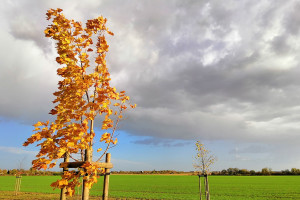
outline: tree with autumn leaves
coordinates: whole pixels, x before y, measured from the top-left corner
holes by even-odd
[[[206,200],[209,200],[210,198],[209,185],[208,180],[208,176],[210,173],[210,166],[216,161],[216,157],[204,146],[204,144],[199,141],[198,140],[195,144],[196,148],[196,153],[194,167],[198,172],[199,182],[199,186],[200,200],[202,199],[201,184],[201,175],[204,176],[204,180],[205,194]]]
[[[72,196],[74,193],[75,187],[80,185],[80,176],[84,176],[83,180],[84,194],[84,199],[88,199],[89,191],[93,184],[97,182],[97,174],[104,172],[93,161],[99,162],[110,148],[117,144],[116,130],[125,110],[130,106],[133,108],[137,105],[129,105],[129,98],[124,91],[118,92],[115,88],[110,86],[110,75],[106,63],[106,53],[109,47],[104,34],[114,35],[106,27],[107,19],[101,16],[95,19],[87,20],[84,28],[80,22],[67,19],[62,13],[62,9],[50,9],[47,13],[47,20],[52,20],[52,24],[47,27],[44,35],[56,41],[56,47],[58,55],[56,61],[61,67],[57,69],[57,74],[62,78],[58,84],[58,91],[54,92],[55,100],[52,102],[56,105],[49,113],[57,118],[52,122],[36,122],[34,132],[23,145],[28,146],[29,144],[38,143],[40,150],[32,164],[34,169],[42,169],[53,168],[57,163],[58,159],[67,157],[76,161],[84,161],[84,163],[78,171],[65,171],[60,179],[50,185],[55,188],[66,188],[66,194]],[[104,147],[96,150],[99,154],[97,158],[93,159],[96,155],[93,148],[96,142],[100,142]],[[95,131],[95,127],[98,124],[103,131],[98,138]]]

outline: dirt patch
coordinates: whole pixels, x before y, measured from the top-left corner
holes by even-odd
[[[0,200],[59,200],[60,196],[59,194],[49,194],[39,193],[23,192],[19,192],[18,195],[15,195],[15,192],[11,191],[0,191]],[[73,196],[75,197],[68,197],[67,200],[78,200],[82,199],[78,196]],[[102,199],[101,197],[90,196],[90,200],[96,200]],[[109,198],[109,200],[135,200],[133,199],[123,199],[117,198],[119,199],[113,198]]]

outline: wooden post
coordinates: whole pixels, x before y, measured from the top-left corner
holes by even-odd
[[[88,186],[87,187],[87,182],[88,182],[90,178],[88,174],[86,173],[83,178],[83,187],[82,196],[82,200],[88,200],[89,198],[89,194],[90,190]],[[91,152],[90,148],[89,148],[85,150],[85,162],[91,162]]]
[[[67,193],[66,187],[65,187],[61,189],[60,198],[60,200],[66,200],[66,191]],[[67,153],[65,153],[64,158],[64,162],[69,162],[69,154]],[[68,171],[68,168],[64,167],[63,169],[63,173],[66,171]]]
[[[18,192],[20,192],[21,180],[22,177],[18,175],[16,177],[15,191],[15,195],[18,195]]]
[[[85,162],[86,161],[80,161],[76,162],[64,162],[60,164],[60,167],[63,168],[63,167],[70,168],[81,168],[83,164],[84,166]],[[110,169],[113,168],[113,164],[111,163],[105,163],[93,162],[89,162],[93,165],[97,166],[99,168],[106,168]]]
[[[208,179],[208,175],[206,175],[205,178],[206,182],[205,180],[206,184],[206,200],[210,200],[209,187]]]
[[[18,174],[16,177],[15,190],[15,195],[17,195],[18,181]]]
[[[205,188],[204,192],[205,196],[205,200],[207,200],[207,186],[206,188],[207,185],[206,180],[206,176],[204,173],[204,190]]]
[[[103,192],[103,200],[108,200],[109,183],[109,181],[110,169],[106,168],[105,169],[104,179]],[[108,153],[106,155],[106,163],[110,163],[111,159],[111,155],[112,154]]]
[[[200,200],[202,200],[202,196],[201,187],[201,176],[202,175],[198,174],[199,180],[199,188]]]
[[[20,174],[19,179],[19,183],[18,192],[20,192],[21,183],[22,177]]]
[[[91,154],[91,150],[87,149],[86,151],[85,149],[85,161],[69,162],[69,155],[64,157],[64,162],[60,163],[60,167],[63,168],[64,171],[68,171],[68,168],[80,168],[87,162],[99,168],[105,168],[104,184],[103,189],[103,199],[108,199],[108,195],[109,179],[110,169],[113,168],[113,164],[110,162],[111,158],[111,154],[109,153],[106,154],[106,162],[104,163],[96,162],[92,162]],[[84,200],[88,200],[89,198],[89,194],[90,190],[87,186],[86,182],[90,179],[89,175],[85,172],[85,174],[83,178],[81,199]],[[66,188],[61,189],[61,196],[60,200],[66,200]]]

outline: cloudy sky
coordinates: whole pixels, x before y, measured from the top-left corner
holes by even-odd
[[[119,145],[111,151],[116,170],[154,170],[169,169],[189,171],[193,170],[194,142],[200,139],[219,159],[213,167],[214,171],[234,167],[260,170],[265,166],[277,171],[294,167],[300,168],[300,122],[300,25],[300,2],[295,0],[283,1],[220,0],[160,1],[156,0],[134,1],[67,0],[63,1],[55,0],[3,0],[0,10],[0,41],[1,45],[0,88],[0,168],[16,168],[21,166],[28,168],[38,149],[33,146],[23,148],[22,144],[32,133],[32,123],[51,119],[48,113],[52,108],[53,92],[56,91],[58,78],[56,74],[57,65],[55,61],[56,54],[53,42],[44,37],[43,29],[49,24],[44,15],[49,8],[62,8],[67,18],[84,22],[102,15],[108,19],[108,27],[116,35],[108,38],[110,49],[107,57],[113,84],[119,90],[126,90],[132,101],[138,105],[134,111],[127,113],[127,120],[122,123],[119,138]]]

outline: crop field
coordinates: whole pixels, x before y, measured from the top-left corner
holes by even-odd
[[[249,199],[254,200],[262,200],[267,199],[272,200],[281,199],[300,199],[300,176],[210,176],[209,178],[211,195],[211,200],[245,200]],[[184,199],[188,200],[199,199],[198,192],[198,176],[164,175],[111,175],[110,180],[110,189],[109,196],[115,198],[154,199]],[[22,176],[21,192],[50,193],[59,193],[59,190],[54,190],[49,186],[51,182],[55,181],[60,177],[54,176]],[[11,176],[2,176],[0,179],[0,191],[14,191],[14,186],[16,178]],[[99,177],[101,178],[91,191],[91,195],[98,196],[102,195],[102,187],[103,177]]]

